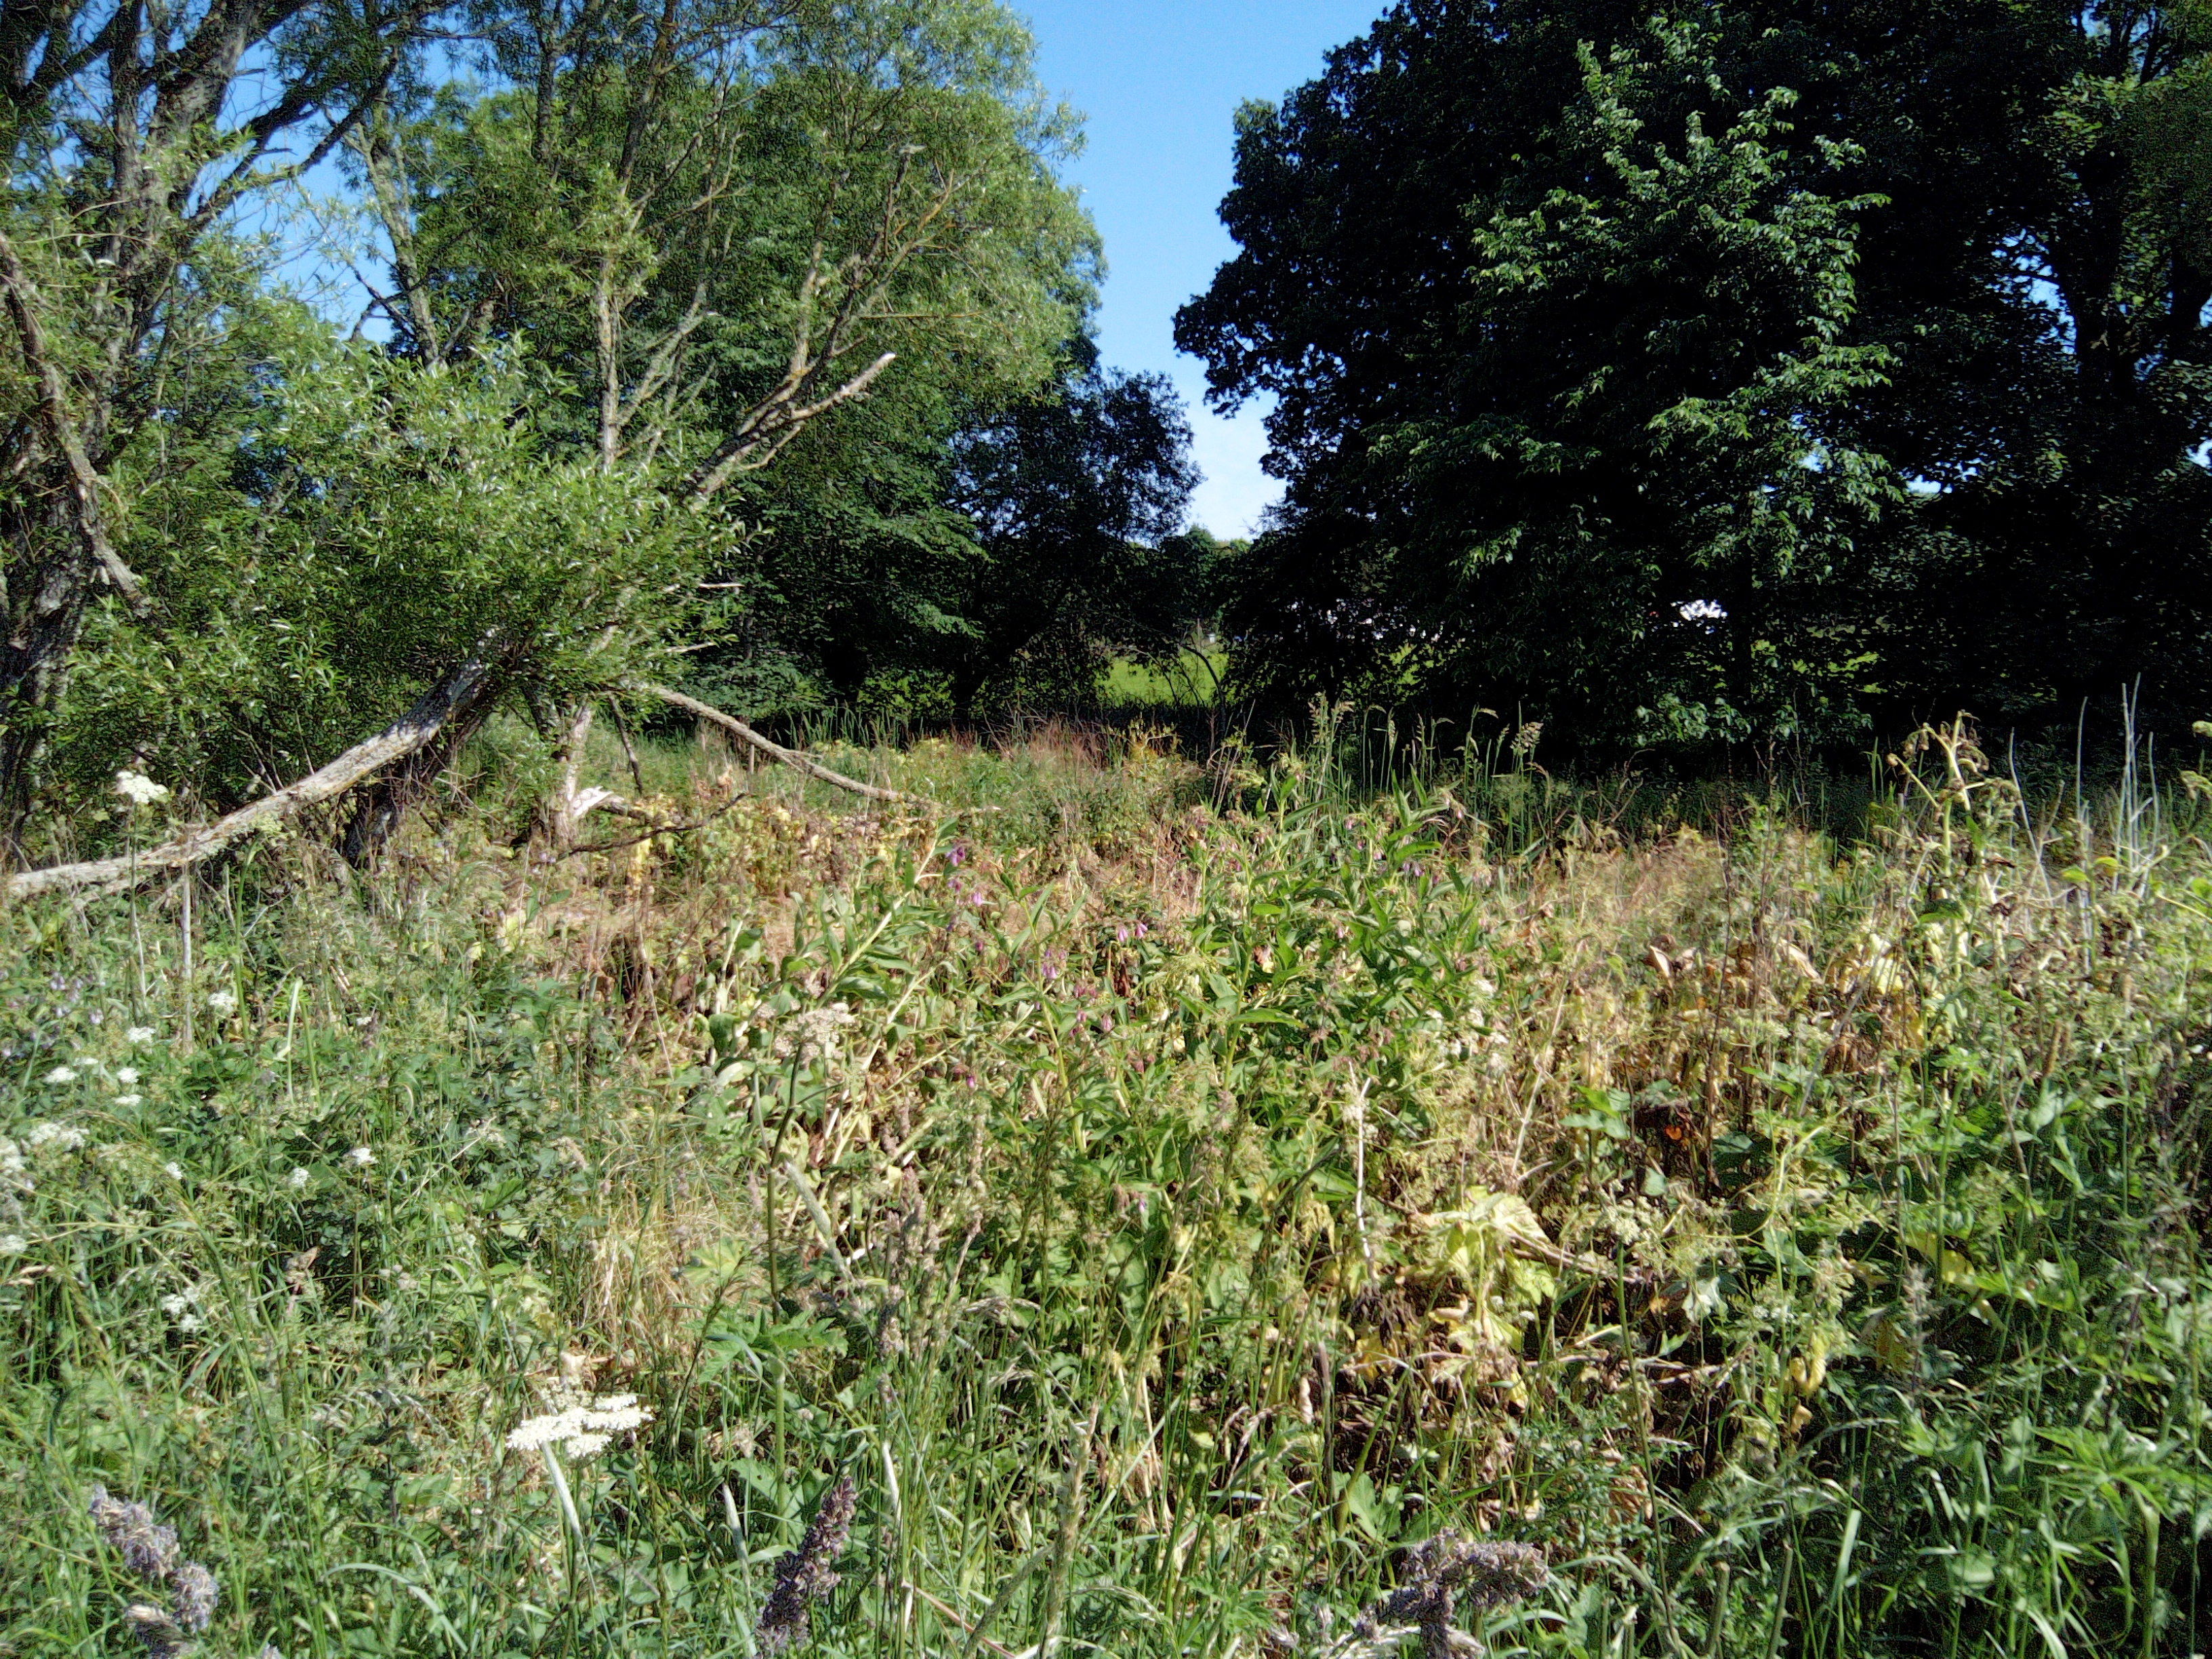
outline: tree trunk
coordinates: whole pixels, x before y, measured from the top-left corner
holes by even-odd
[[[38,475],[51,469],[34,469],[0,512],[0,541],[10,552],[0,571],[0,595],[5,595],[4,635],[0,635],[0,858],[12,863],[20,854],[20,838],[37,792],[39,763],[53,715],[66,687],[69,662],[82,623],[88,573],[58,481]]]
[[[374,861],[410,806],[422,799],[489,715],[500,688],[497,672],[488,669],[453,703],[440,732],[385,771],[358,803],[340,842],[339,851],[350,866],[362,870]]]

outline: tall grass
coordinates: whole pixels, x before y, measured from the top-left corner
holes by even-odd
[[[939,741],[842,759],[952,810],[864,817],[792,781],[672,749],[601,757],[644,811],[700,829],[550,860],[490,775],[367,882],[278,846],[194,896],[10,911],[0,1125],[0,1645],[18,1655],[131,1650],[132,1582],[86,1511],[94,1484],[151,1504],[222,1585],[210,1653],[756,1655],[776,1564],[846,1479],[858,1509],[809,1639],[821,1651],[934,1655],[1350,1653],[1395,1639],[1354,1626],[1444,1530],[1540,1548],[1550,1577],[1528,1599],[1453,1613],[1494,1654],[2188,1653],[2202,1649],[2212,1500],[2203,1233],[2212,858],[2137,789],[2039,813],[1958,731],[1928,734],[1839,844],[1771,790],[1738,791],[1722,815],[1549,779],[1531,747],[1376,764],[1348,720],[1267,763],[1233,744],[1197,766],[1162,740],[1062,726],[994,751]],[[619,1394],[651,1418],[587,1456],[507,1443],[524,1420]]]

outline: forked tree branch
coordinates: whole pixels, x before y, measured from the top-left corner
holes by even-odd
[[[873,380],[895,361],[896,353],[886,351],[836,391],[810,404],[794,403],[798,386],[781,387],[743,418],[736,430],[704,460],[688,480],[686,494],[694,507],[705,504],[736,472],[750,470],[762,459],[757,453],[765,449],[772,455],[792,440],[806,422],[844,402],[863,396]]]

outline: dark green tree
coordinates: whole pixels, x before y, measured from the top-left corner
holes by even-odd
[[[1970,701],[2027,713],[2140,669],[2188,684],[2206,640],[2203,442],[2203,58],[2186,14],[2171,8],[1749,3],[1650,26],[1642,8],[1410,0],[1333,58],[1323,79],[1240,117],[1237,184],[1223,211],[1243,250],[1178,319],[1181,343],[1206,357],[1218,399],[1272,394],[1273,465],[1289,485],[1281,523],[1239,564],[1228,611],[1242,674],[1260,684],[1527,707],[1599,742],[1842,729]]]
[[[1155,658],[1179,652],[1207,612],[1212,541],[1182,530],[1196,474],[1189,458],[1190,433],[1177,397],[1163,378],[1102,368],[1094,343],[1080,336],[1064,349],[1054,380],[1034,396],[947,408],[941,428],[860,410],[851,447],[840,445],[826,467],[805,460],[780,471],[762,522],[766,533],[742,556],[757,623],[703,669],[762,705],[799,685],[844,700],[886,700],[970,719],[985,702],[1079,702],[1091,696],[1113,658]]]
[[[1791,93],[1736,89],[1720,71],[1721,44],[1702,27],[1656,28],[1601,55],[1556,21],[1530,15],[1509,25],[1491,74],[1518,89],[1501,106],[1474,100],[1491,129],[1465,148],[1460,179],[1430,181],[1457,210],[1386,244],[1425,269],[1375,272],[1359,255],[1360,230],[1332,244],[1316,301],[1335,320],[1326,341],[1284,339],[1269,330],[1280,225],[1270,225],[1180,319],[1182,343],[1208,356],[1220,391],[1275,392],[1278,464],[1291,484],[1280,522],[1242,562],[1226,622],[1248,678],[1374,696],[1476,701],[1563,721],[1586,737],[1640,742],[1786,728],[1826,711],[1851,666],[1821,623],[1889,489],[1886,468],[1840,438],[1838,415],[1887,368],[1884,353],[1849,344],[1856,218],[1868,204],[1833,193],[1847,152],[1791,132]],[[1281,112],[1247,112],[1231,228],[1288,213],[1310,234],[1370,181],[1320,158],[1421,152],[1401,123],[1445,119],[1401,59],[1402,12]]]
[[[1187,644],[1206,610],[1204,544],[1181,534],[1199,476],[1190,459],[1191,432],[1176,393],[1163,376],[1102,369],[1091,343],[1079,338],[1069,348],[1060,377],[1047,396],[1015,404],[961,432],[953,444],[950,500],[973,524],[981,556],[967,566],[957,605],[969,628],[949,640],[953,712],[964,720],[987,686],[1006,694],[1063,700],[1090,696],[1113,657],[1171,657]]]

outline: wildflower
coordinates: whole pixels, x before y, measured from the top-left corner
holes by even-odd
[[[117,1069],[113,1074],[117,1081],[127,1086],[137,1084],[141,1077],[139,1073],[135,1067],[125,1066]]]
[[[159,1305],[162,1310],[174,1323],[180,1333],[188,1334],[200,1328],[204,1322],[194,1310],[194,1299],[191,1292],[175,1294],[161,1298]]]
[[[115,1105],[127,1108],[141,1103],[143,1097],[137,1093],[127,1093],[115,1097],[113,1102]]]
[[[172,1577],[173,1595],[173,1605],[177,1623],[188,1632],[198,1633],[205,1630],[212,1620],[218,1595],[218,1584],[209,1570],[199,1563],[187,1560],[179,1563]]]
[[[310,1173],[305,1167],[295,1167],[290,1172],[287,1182],[295,1191],[303,1190],[309,1185],[312,1178]]]
[[[156,1035],[155,1029],[149,1026],[137,1025],[127,1028],[125,1033],[126,1042],[135,1045],[142,1045],[152,1042]]]
[[[820,1008],[804,1011],[791,1016],[789,1028],[778,1035],[772,1048],[777,1059],[788,1058],[795,1050],[803,1063],[834,1054],[841,1030],[856,1021],[848,1004],[840,1000]]]
[[[1449,1659],[1469,1640],[1452,1626],[1455,1602],[1464,1593],[1475,1613],[1522,1599],[1543,1585],[1548,1576],[1540,1550],[1517,1542],[1462,1542],[1449,1529],[1413,1547],[1407,1554],[1400,1589],[1372,1604],[1354,1626],[1363,1641],[1376,1643],[1384,1626],[1419,1626],[1425,1659]]]
[[[22,1235],[15,1233],[0,1235],[0,1256],[21,1255],[28,1249],[28,1243]]]
[[[26,1149],[34,1153],[51,1149],[58,1152],[76,1151],[84,1145],[86,1137],[82,1130],[74,1126],[54,1121],[45,1121],[34,1125],[25,1133],[23,1144]]]
[[[345,1155],[345,1162],[358,1168],[366,1168],[376,1163],[375,1156],[371,1148],[364,1145],[356,1146]]]
[[[651,1409],[639,1405],[634,1394],[604,1396],[560,1412],[526,1419],[506,1437],[508,1449],[527,1452],[556,1445],[575,1462],[586,1459],[605,1449],[615,1434],[636,1430],[652,1420]]]
[[[173,1181],[181,1182],[184,1178],[185,1171],[179,1164],[173,1161],[163,1164],[164,1172]],[[135,1103],[137,1097],[132,1096],[129,1100],[129,1103]],[[119,1099],[118,1103],[126,1103]]]
[[[840,1580],[832,1568],[846,1547],[856,1504],[856,1486],[849,1473],[825,1494],[813,1520],[797,1549],[786,1554],[775,1565],[775,1581],[756,1626],[758,1651],[767,1659],[805,1643],[809,1635],[809,1604],[825,1599]]]
[[[21,1190],[30,1190],[32,1183],[27,1180],[27,1165],[21,1148],[11,1139],[0,1136],[0,1188],[14,1188]]]
[[[171,792],[143,775],[127,769],[117,772],[114,791],[137,805],[147,805],[168,799]]]
[[[234,1012],[238,1006],[238,999],[234,994],[228,990],[219,990],[209,994],[206,1004],[220,1017],[227,1018]]]
[[[76,1082],[78,1073],[69,1066],[58,1066],[47,1073],[43,1079],[44,1083],[53,1085],[61,1085]]]
[[[126,1607],[124,1616],[138,1634],[151,1659],[179,1659],[188,1650],[184,1633],[171,1615],[159,1607],[134,1603]]]

